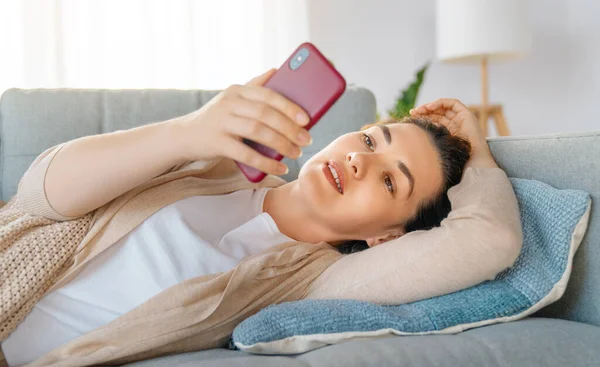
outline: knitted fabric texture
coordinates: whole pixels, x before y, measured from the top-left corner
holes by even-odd
[[[23,212],[15,195],[8,203],[0,208],[0,341],[5,340],[16,327],[31,311],[33,307],[42,297],[46,290],[50,288],[57,277],[70,263],[75,250],[90,228],[94,212],[70,221],[57,221],[38,216],[34,216]]]

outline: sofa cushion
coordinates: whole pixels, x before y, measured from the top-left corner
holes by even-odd
[[[538,366],[553,367],[576,366],[596,366],[600,358],[600,349],[596,347],[600,336],[600,327],[564,320],[529,317],[516,322],[492,325],[482,328],[471,329],[457,335],[433,335],[373,338],[362,340],[354,340],[291,356],[270,356],[250,354],[240,351],[229,350],[222,348],[163,357],[125,365],[129,367],[147,367],[170,366],[174,367],[193,366],[213,367],[228,366],[259,367],[335,367],[392,366],[415,367],[442,367],[517,366]]]
[[[298,353],[356,338],[379,337],[388,335],[433,334],[453,334],[469,329],[491,324],[513,321],[523,318],[559,299],[563,294],[570,276],[573,257],[586,230],[591,204],[590,196],[581,190],[559,190],[539,181],[511,178],[518,201],[523,229],[523,245],[521,253],[513,266],[498,274],[495,279],[457,292],[403,305],[387,306],[352,300],[303,300],[270,306],[244,321],[234,329],[232,346],[248,352],[264,354],[289,354]]]

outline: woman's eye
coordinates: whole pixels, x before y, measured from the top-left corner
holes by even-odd
[[[363,141],[368,148],[373,151],[375,147],[372,139],[368,134],[364,133],[363,134]]]
[[[394,190],[392,181],[388,175],[385,175],[384,180],[385,186],[386,184],[386,189],[391,193],[393,193]]]

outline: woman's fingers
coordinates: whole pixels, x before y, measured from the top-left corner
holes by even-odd
[[[301,151],[299,147],[292,143],[287,138],[271,128],[267,125],[253,119],[236,116],[232,122],[228,127],[228,132],[239,137],[248,139],[273,149],[283,155],[292,159],[296,159],[301,155]]]
[[[269,174],[280,175],[287,173],[287,167],[283,163],[267,157],[261,154],[247,145],[236,139],[232,138],[225,142],[224,150],[230,158]]]
[[[448,125],[449,124],[451,120],[446,117],[445,115],[439,114],[429,114],[424,117],[426,117],[430,119],[435,123],[446,125]]]
[[[310,120],[306,112],[299,106],[278,93],[266,87],[253,85],[241,88],[239,92],[242,97],[246,99],[262,103],[267,104],[284,114],[292,121],[296,122],[299,126],[304,126],[308,124]]]
[[[309,132],[299,126],[278,110],[266,104],[241,98],[237,98],[233,103],[232,108],[233,115],[244,118],[260,122],[278,132],[296,145],[301,146],[309,145],[311,139]]]
[[[439,110],[451,110],[457,113],[468,109],[463,103],[456,99],[446,98],[441,98],[431,102],[421,105],[414,109],[415,113],[424,114]]]
[[[429,111],[425,113],[422,113],[414,112],[414,110],[411,110],[411,115],[415,116],[419,116],[419,115],[423,116],[427,116],[431,114],[443,115],[450,119],[451,119],[457,115],[458,114],[454,111],[449,109],[439,108],[433,111]]]
[[[431,110],[435,110],[440,108],[453,110],[454,112],[458,113],[464,110],[469,110],[463,103],[456,99],[446,98],[440,98],[433,102],[429,103],[425,105],[427,109]]]
[[[446,110],[444,115],[449,119],[451,120],[458,114],[452,110]]]
[[[410,110],[411,116],[416,117],[422,116],[430,119],[437,124],[443,124],[453,134],[457,133],[459,127],[459,123],[455,119],[458,114],[455,110],[449,108],[449,103],[453,103],[453,107],[455,103],[448,99],[438,99],[432,103],[423,105]],[[460,113],[461,106],[459,106],[458,108]]]
[[[432,102],[421,105],[411,110],[410,114],[415,117],[421,116],[429,118],[437,124],[439,123],[444,125],[452,135],[459,135],[469,140],[473,144],[486,145],[485,138],[481,139],[481,135],[479,125],[474,115],[463,103],[456,99],[445,98],[441,98]],[[483,143],[478,143],[478,141],[483,141]]]
[[[412,109],[409,111],[411,115],[415,116],[416,115],[423,115],[429,113],[429,110],[424,106],[426,105],[421,105],[417,107]]]
[[[276,70],[277,69],[273,68],[260,75],[252,79],[245,84],[247,85],[257,85],[261,86],[265,84],[275,72]]]
[[[426,112],[422,113],[422,109],[411,109],[410,112],[411,116],[416,117],[425,117],[431,119],[433,122],[438,123],[448,124],[453,117],[457,114],[454,112],[449,110],[439,109],[432,111],[426,110]]]

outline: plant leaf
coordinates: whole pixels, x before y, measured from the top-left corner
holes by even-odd
[[[416,75],[416,79],[406,88],[402,90],[401,95],[397,99],[396,104],[393,109],[389,110],[388,113],[392,118],[399,119],[409,115],[410,109],[414,108],[418,95],[419,90],[423,82],[426,71],[430,65],[428,61],[421,69],[417,71]]]

